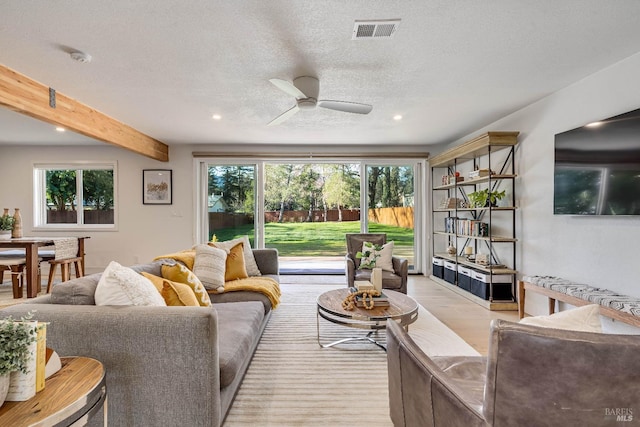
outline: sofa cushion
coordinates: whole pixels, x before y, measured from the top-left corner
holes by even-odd
[[[432,357],[432,361],[439,367],[446,376],[449,387],[459,392],[459,397],[469,405],[471,405],[476,412],[481,413],[484,400],[484,388],[486,380],[486,374],[487,358],[479,356],[444,356],[440,357]]]
[[[142,272],[141,274],[152,282],[165,301],[168,306],[200,306],[200,305],[195,294],[190,286],[186,284],[172,281],[146,272]]]
[[[256,339],[260,336],[262,323],[264,318],[264,309],[262,303],[251,301],[226,304],[224,303],[215,305],[218,315],[218,334],[220,377],[220,385],[221,389],[231,384],[239,373],[243,363],[250,357]]]
[[[151,281],[128,267],[124,267],[115,261],[112,261],[107,267],[103,273],[97,285],[94,298],[96,305],[124,305],[147,306],[166,306],[166,303]]]
[[[360,268],[363,269],[372,269],[377,267],[387,271],[394,272],[392,261],[394,242],[391,241],[383,245],[378,245],[371,242],[363,242],[361,253]]]
[[[95,305],[95,300],[94,296],[97,285],[102,273],[97,273],[68,281],[55,284],[52,286],[50,302],[53,304],[76,305]]]
[[[209,295],[212,302],[215,305],[219,303],[232,303],[239,302],[256,301],[262,303],[264,307],[264,313],[268,313],[272,309],[272,305],[268,297],[262,293],[250,291],[235,291],[231,292],[227,292],[218,294],[213,292]]]
[[[225,250],[227,250],[241,242],[243,243],[243,251],[246,269],[249,276],[260,276],[261,272],[258,267],[252,250],[250,242],[247,235],[243,236],[243,237],[222,242],[210,242],[209,245]]]
[[[227,253],[225,250],[207,245],[197,245],[194,266],[193,270],[195,274],[201,281],[206,289],[216,290],[218,292],[224,292],[225,273]]]
[[[245,265],[243,250],[243,243],[241,242],[229,249],[225,262],[225,282],[228,281],[246,278],[248,277]]]
[[[211,302],[203,285],[194,273],[183,265],[178,263],[173,265],[163,265],[161,270],[162,274],[162,277],[172,281],[186,284],[190,286],[194,292],[198,301],[201,306],[211,306]]]
[[[602,329],[599,311],[599,305],[595,304],[590,304],[584,306],[548,315],[528,317],[521,319],[519,323],[531,325],[558,329],[579,331],[601,333]]]
[[[94,298],[96,287],[103,273],[97,273],[85,276],[54,284],[50,296],[50,303],[54,304],[75,305],[95,305],[95,298]],[[161,270],[162,262],[154,262],[144,264],[134,265],[129,268],[139,273],[145,271],[155,275],[161,275]]]

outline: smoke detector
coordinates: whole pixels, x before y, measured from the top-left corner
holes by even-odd
[[[70,57],[74,60],[81,63],[87,63],[91,62],[92,58],[89,54],[83,52],[77,51],[70,53]]]
[[[370,21],[358,20],[355,21],[352,35],[353,40],[359,39],[392,38],[397,30],[401,20],[399,19],[389,19],[385,20],[374,20]]]

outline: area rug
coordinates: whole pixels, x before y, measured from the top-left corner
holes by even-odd
[[[272,315],[251,364],[225,422],[223,427],[249,426],[392,426],[389,414],[386,352],[366,341],[356,341],[329,348],[320,348],[316,338],[316,298],[325,291],[346,286],[338,283],[316,284],[293,284],[283,283],[282,288],[282,302]],[[363,330],[344,327],[320,319],[321,341],[325,343],[367,332]]]

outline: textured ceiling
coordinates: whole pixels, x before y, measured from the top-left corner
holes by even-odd
[[[568,85],[640,51],[639,0],[541,0],[537,1],[409,0],[328,0],[264,1],[160,0],[60,1],[50,2],[0,0],[0,63],[30,77],[170,145],[183,143],[200,144],[435,144],[459,138]],[[268,78],[292,79],[305,74],[320,78],[320,98],[373,104],[373,111],[365,116],[320,109],[302,111],[280,126],[266,127],[268,122],[294,105],[293,99],[269,83]],[[49,126],[4,110],[0,116],[0,143],[82,143],[84,136],[54,133]],[[398,31],[389,39],[351,40],[355,20],[393,19],[401,19]],[[77,49],[92,54],[93,62],[84,64],[72,61],[67,53]],[[398,123],[391,118],[398,113],[405,117]],[[223,120],[213,121],[211,115],[220,114]]]

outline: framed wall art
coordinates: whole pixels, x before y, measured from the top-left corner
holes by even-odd
[[[151,204],[168,205],[172,204],[172,170],[150,169],[145,169],[143,172],[143,204]]]

